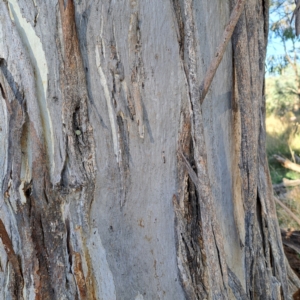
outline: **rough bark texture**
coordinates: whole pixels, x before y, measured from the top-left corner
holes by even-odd
[[[174,0],[164,1],[68,0],[50,1],[0,0],[0,202],[0,299],[105,299],[289,299],[300,284],[285,260],[276,214],[265,151],[264,104],[264,64],[268,24],[268,0],[248,0],[205,100],[200,105],[200,85],[223,35],[224,27],[228,22],[235,1],[204,0]]]

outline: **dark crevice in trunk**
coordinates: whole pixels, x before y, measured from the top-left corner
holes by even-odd
[[[121,181],[121,186],[120,190],[121,198],[121,207],[125,204],[126,200],[127,189],[129,188],[130,184],[130,167],[129,162],[130,158],[129,147],[129,134],[126,119],[123,119],[121,115],[118,115],[117,118],[118,131],[119,149],[120,156],[119,159],[119,165]]]
[[[181,230],[177,232],[178,238],[177,249],[178,253],[181,253],[181,264],[183,264],[186,273],[179,272],[181,280],[187,299],[203,299],[208,296],[208,291],[205,290],[204,279],[206,275],[205,272],[205,267],[206,261],[201,249],[203,248],[201,218],[200,208],[198,195],[193,181],[189,177],[185,178],[186,174],[184,171],[182,176],[183,184],[182,188],[183,194],[179,196],[182,197],[183,203],[183,209],[178,207],[175,211],[176,213],[176,227]],[[182,150],[190,160],[192,165],[194,166],[193,149],[193,142],[191,138],[190,132],[185,130],[189,127],[186,123],[183,130]],[[176,207],[179,205],[176,197],[173,201]]]
[[[1,83],[0,84],[0,89],[2,97],[6,102],[7,100],[7,98],[3,87]]]
[[[39,268],[37,272],[40,278],[40,287],[36,290],[37,297],[40,297],[41,299],[45,299],[49,300],[54,299],[55,295],[51,284],[52,282],[48,267],[49,265],[47,252],[43,230],[42,225],[42,219],[41,221],[42,216],[37,212],[38,208],[36,206],[35,200],[31,196],[32,208],[33,212],[31,216],[32,235],[32,239],[36,253],[37,261],[38,259]]]
[[[66,230],[66,243],[68,256],[69,266],[69,272],[72,273],[72,252],[73,252],[71,243],[70,228],[70,222],[67,218],[65,222]]]
[[[179,0],[171,0],[173,7],[175,15],[175,20],[177,27],[177,35],[179,47],[179,53],[182,61],[184,61],[184,54],[185,36],[184,27],[183,16],[182,12],[181,1]]]
[[[9,69],[8,69],[6,61],[3,59],[2,58],[0,65],[0,69],[10,88],[13,93],[16,100],[22,105],[24,99],[24,95],[22,91],[20,90],[18,85]],[[6,99],[6,97],[4,97],[2,98]]]

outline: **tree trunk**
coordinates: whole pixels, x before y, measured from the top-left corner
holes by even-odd
[[[268,26],[268,1],[248,0],[230,43],[203,104],[199,102],[200,85],[212,59],[235,1],[201,0],[102,1],[74,0],[43,1],[3,0],[0,4],[0,142],[0,178],[1,182],[0,225],[0,299],[171,299],[287,299],[300,285],[286,262],[282,246],[265,151],[264,66]]]

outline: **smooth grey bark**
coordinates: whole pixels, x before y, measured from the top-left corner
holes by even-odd
[[[283,252],[265,151],[264,104],[264,63],[268,25],[268,1],[248,1],[204,103],[200,105],[199,88],[220,39],[234,3],[215,0],[90,1],[86,0],[48,1],[0,0],[0,7],[0,166],[1,193],[0,214],[0,299],[288,299],[300,284],[286,262]]]

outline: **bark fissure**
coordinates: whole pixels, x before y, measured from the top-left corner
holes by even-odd
[[[144,76],[143,63],[141,51],[142,46],[141,41],[141,32],[139,26],[139,19],[137,11],[131,14],[129,29],[128,37],[129,55],[130,66],[131,76],[131,83],[132,87],[131,91],[131,95],[133,99],[135,115],[136,120],[138,128],[139,136],[144,139],[144,110],[142,100],[144,80]]]

